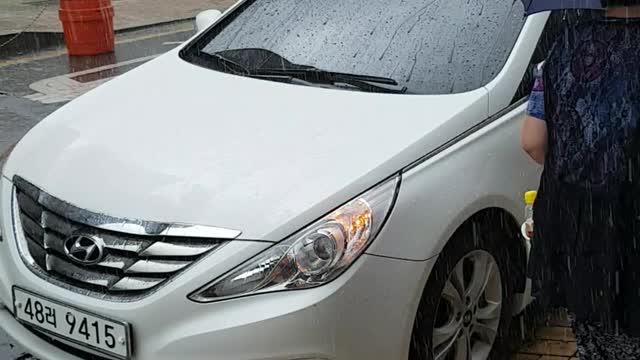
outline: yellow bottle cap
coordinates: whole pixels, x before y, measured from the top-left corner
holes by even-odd
[[[527,191],[524,195],[525,203],[529,205],[533,204],[535,201],[537,195],[537,191]]]

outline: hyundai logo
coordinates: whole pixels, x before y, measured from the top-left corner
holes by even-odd
[[[101,239],[95,236],[89,235],[75,235],[67,238],[64,243],[64,248],[66,256],[77,263],[85,265],[92,265],[98,263],[103,259],[104,245]]]

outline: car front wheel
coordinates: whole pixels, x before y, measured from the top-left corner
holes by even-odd
[[[512,261],[506,241],[511,241],[504,231],[473,222],[454,236],[439,257],[427,283],[416,316],[412,338],[410,356],[410,360],[468,360],[505,359],[507,332],[511,317],[510,313],[514,282],[508,278],[509,268],[516,265]]]

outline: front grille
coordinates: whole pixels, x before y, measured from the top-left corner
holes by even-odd
[[[15,176],[14,211],[14,220],[16,229],[23,237],[21,253],[36,274],[59,283],[72,290],[102,298],[110,296],[123,297],[139,297],[155,289],[199,259],[223,245],[229,239],[151,235],[134,235],[127,232],[104,229],[145,229],[144,234],[163,234],[172,225],[166,224],[115,218],[81,209],[61,200],[55,198],[21,178]],[[88,265],[72,260],[64,249],[66,240],[81,235],[89,236],[100,241],[103,252],[98,262]]]

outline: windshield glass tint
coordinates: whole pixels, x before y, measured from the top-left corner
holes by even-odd
[[[260,48],[272,51],[292,63],[311,66],[324,70],[389,78],[408,88],[408,93],[437,94],[464,92],[483,86],[495,76],[507,59],[524,23],[523,6],[520,1],[488,0],[352,0],[348,1],[320,0],[250,0],[233,15],[231,21],[224,21],[203,38],[205,42],[196,46],[210,55],[221,51],[249,48]],[[256,59],[254,67],[261,67],[265,59]]]

